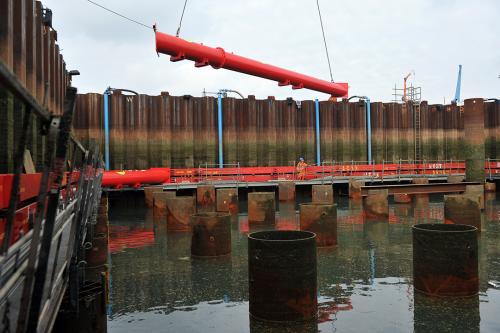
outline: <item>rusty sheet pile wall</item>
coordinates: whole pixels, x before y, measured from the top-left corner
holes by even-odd
[[[218,162],[217,117],[217,98],[211,97],[172,96],[165,92],[158,96],[139,95],[132,96],[114,92],[110,97],[110,160],[112,169],[140,169],[152,167],[198,167],[206,164],[215,166]],[[315,110],[314,101],[275,100],[272,96],[263,100],[250,96],[244,99],[222,98],[223,122],[223,143],[224,163],[245,166],[279,166],[290,165],[302,155],[310,165],[315,163]],[[366,111],[364,102],[339,102],[321,101],[320,106],[321,161],[367,161],[366,131]],[[377,163],[415,159],[415,106],[377,102],[371,104],[372,140],[373,158]],[[422,160],[432,161],[438,160],[463,159],[463,112],[456,105],[432,105],[422,102],[420,106],[420,129]],[[84,141],[95,138],[102,145],[104,141],[103,120],[103,96],[99,94],[79,95],[74,126],[76,135]],[[487,157],[496,158],[500,144],[496,143],[500,135],[497,131],[500,111],[498,102],[485,103],[485,118],[487,142]]]
[[[486,158],[496,159],[500,159],[500,101],[485,103],[485,112],[484,116],[485,124],[485,144]]]
[[[32,0],[1,0],[0,5],[0,59],[17,77],[39,103],[46,106],[49,111],[55,114],[62,114],[64,97],[65,92],[70,80],[65,63],[57,43],[57,32],[49,26],[48,20],[44,24],[44,18],[41,2]],[[13,166],[12,147],[15,147],[22,123],[23,115],[23,104],[10,93],[0,84],[0,173],[12,172]],[[37,134],[41,127],[40,120],[34,120],[32,137],[27,145],[36,166],[40,167],[43,163],[45,142]]]

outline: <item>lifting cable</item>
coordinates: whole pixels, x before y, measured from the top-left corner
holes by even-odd
[[[86,0],[90,3],[103,9],[107,11],[123,18],[139,25],[145,27],[149,29],[153,29],[154,28],[138,21],[128,17],[124,15],[105,7],[102,5],[91,0]]]
[[[176,37],[179,37],[181,27],[183,18],[185,12],[187,1],[188,0],[185,0],[182,12],[179,23],[179,25],[176,32]]]
[[[316,0],[318,12],[323,38],[326,54],[327,59],[328,63],[330,76],[332,84],[334,82],[332,72],[331,64],[328,50],[327,45],[324,28],[320,9],[319,0]]]

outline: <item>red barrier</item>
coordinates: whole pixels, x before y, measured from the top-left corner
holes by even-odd
[[[11,237],[9,244],[10,245],[14,244],[18,240],[25,234],[29,231],[30,227],[29,223],[30,215],[33,222],[36,209],[37,204],[34,203],[27,206],[17,210],[15,214],[13,231]],[[0,219],[0,244],[2,244],[5,236],[5,227],[6,219]]]
[[[37,197],[39,193],[39,189],[41,178],[41,173],[37,173],[33,174],[21,174],[20,181],[20,185],[19,194],[20,202],[26,201]],[[12,187],[12,183],[14,175],[12,174],[0,174],[0,209],[6,209],[9,205],[10,195]],[[72,184],[76,184],[79,176],[79,172],[74,172],[72,175]],[[62,187],[65,187],[68,174],[67,172],[63,178]],[[49,189],[51,184],[49,179]]]

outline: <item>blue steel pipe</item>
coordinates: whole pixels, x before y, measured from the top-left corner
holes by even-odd
[[[110,152],[109,146],[110,142],[109,127],[109,97],[112,93],[112,91],[129,92],[139,96],[138,92],[128,89],[124,89],[114,88],[108,87],[104,92],[104,139],[105,145],[104,149],[105,157],[104,155],[105,165],[105,171],[110,169]],[[141,102],[139,98],[139,103]],[[140,110],[140,104],[139,105]]]
[[[318,99],[315,99],[315,117],[316,137],[316,163],[318,166],[321,165],[321,161],[320,142],[320,120],[319,107],[319,103]]]
[[[219,168],[223,168],[224,159],[223,158],[223,132],[222,111],[222,92],[219,92],[218,95],[217,104],[218,110],[217,114],[218,120],[218,145],[219,155],[218,153],[219,161]]]
[[[104,93],[104,134],[105,148],[104,146],[105,154],[105,169],[108,170],[110,169],[109,148],[109,102],[110,88],[107,88]]]

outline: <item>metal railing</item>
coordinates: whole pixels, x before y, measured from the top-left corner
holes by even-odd
[[[205,162],[204,164],[200,164],[198,168],[197,178],[199,182],[216,182],[214,181],[233,183],[237,186],[242,180],[240,169],[240,162],[234,163],[223,164],[221,169],[220,164],[218,164]],[[228,170],[232,170],[229,173]]]
[[[348,160],[350,161],[324,161],[319,165],[310,164],[306,168],[304,181],[313,181],[317,183],[327,184],[345,180],[349,178],[357,178],[369,181],[401,181],[418,177],[441,178],[456,175],[465,175],[465,161],[450,159],[417,161],[410,159],[392,161],[383,160],[376,162]],[[178,184],[183,183],[191,184],[201,182],[222,183],[226,182],[243,183],[259,183],[282,180],[291,180],[300,181],[297,172],[295,162],[290,162],[285,166],[242,167],[239,163],[225,164],[223,169],[217,164],[201,163],[197,169],[171,169],[173,182]],[[485,174],[488,179],[500,178],[500,159],[485,159]]]
[[[71,127],[77,91],[75,87],[67,87],[65,92],[64,111],[61,116],[55,116],[36,101],[29,91],[25,89],[14,74],[0,60],[0,87],[10,93],[24,108],[21,130],[18,134],[17,145],[14,149],[14,172],[10,175],[0,175],[11,182],[8,207],[0,209],[0,220],[5,230],[1,244],[0,255],[0,305],[0,327],[2,331],[33,332],[43,332],[50,331],[56,317],[63,296],[68,285],[74,290],[78,290],[80,280],[78,273],[72,276],[70,272],[83,260],[84,253],[82,243],[88,241],[87,230],[91,223],[91,218],[97,208],[96,202],[100,196],[100,184],[103,172],[103,163],[95,142],[88,151],[71,135]],[[36,174],[31,175],[23,174],[23,159],[34,117],[42,124],[43,131],[38,134],[45,142],[43,163]],[[18,226],[17,218],[27,207],[29,224]],[[28,198],[21,190],[21,185],[30,187],[30,191],[35,193]],[[14,237],[14,232],[19,228],[23,231]],[[16,111],[22,112],[22,108]]]

